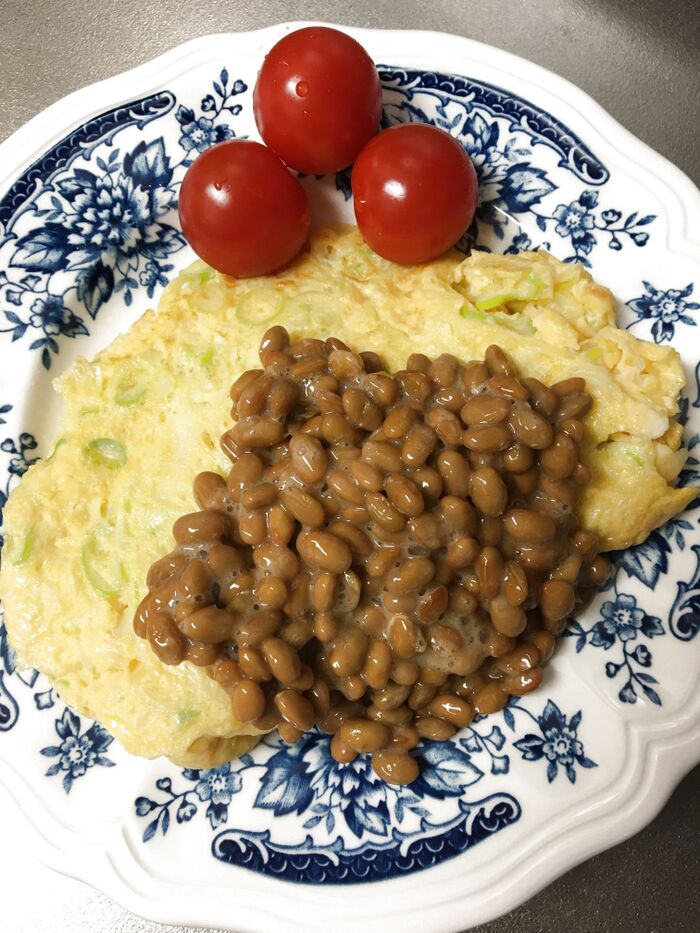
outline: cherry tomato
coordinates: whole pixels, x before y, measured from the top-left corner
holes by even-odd
[[[352,174],[355,214],[360,231],[367,244],[382,257],[404,264],[426,262],[438,256],[455,244],[472,222],[477,205],[478,183],[474,167],[462,146],[446,132],[428,124],[403,124],[386,130],[370,141],[356,160]]]
[[[220,272],[238,277],[266,275],[281,267],[296,255],[306,240],[310,222],[307,196],[299,182],[273,152],[257,142],[235,139],[214,145],[196,158],[185,175],[179,197],[179,214],[183,233],[197,255]]]
[[[344,33],[327,27],[313,26],[295,31],[281,39],[268,53],[260,70],[254,91],[254,112],[258,129],[264,141],[294,170],[311,174],[323,174],[337,171],[351,164],[367,141],[377,132],[381,114],[381,86],[375,65],[360,44]]]

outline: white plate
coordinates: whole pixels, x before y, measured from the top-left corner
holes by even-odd
[[[699,741],[700,532],[697,507],[651,536],[646,544],[621,556],[615,582],[575,624],[548,670],[542,689],[444,743],[427,747],[421,782],[407,790],[379,784],[363,760],[345,767],[330,762],[326,740],[314,736],[289,749],[270,738],[248,758],[201,774],[127,756],[104,730],[66,710],[41,677],[14,672],[12,653],[3,639],[0,681],[0,777],[33,828],[38,852],[49,865],[95,885],[132,910],[157,921],[245,930],[386,928],[452,930],[485,921],[519,904],[569,867],[640,829],[656,814],[682,775],[698,760]],[[58,408],[50,383],[78,354],[92,355],[156,301],[167,278],[192,258],[177,229],[175,199],[189,157],[215,139],[255,133],[250,96],[261,57],[288,26],[196,39],[128,73],[77,92],[41,113],[0,147],[0,425],[0,487],[5,494],[34,457],[50,450]],[[683,413],[693,456],[682,481],[699,477],[698,319],[700,196],[686,177],[620,127],[582,92],[539,67],[475,42],[440,34],[351,30],[381,66],[388,120],[433,119],[466,143],[482,176],[480,241],[496,250],[545,243],[559,258],[580,258],[619,296],[621,319],[636,335],[674,343],[687,364],[688,394]],[[345,175],[305,181],[319,212],[350,216]]]

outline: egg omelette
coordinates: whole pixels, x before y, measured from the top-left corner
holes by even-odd
[[[615,326],[614,298],[579,265],[561,263],[543,251],[507,256],[476,252],[466,259],[456,252],[423,266],[403,267],[384,260],[365,247],[355,227],[318,230],[307,252],[284,271],[266,278],[233,280],[197,261],[166,288],[157,311],[150,311],[91,361],[80,358],[55,382],[67,409],[53,454],[32,467],[12,493],[4,513],[6,541],[0,573],[0,591],[8,633],[21,663],[45,672],[67,704],[104,724],[130,752],[152,758],[161,754],[186,767],[209,767],[247,751],[257,740],[257,730],[234,719],[229,696],[202,669],[188,664],[166,667],[131,629],[134,611],[144,594],[147,567],[172,547],[171,526],[177,517],[195,509],[191,483],[200,470],[228,471],[229,462],[218,446],[219,435],[230,426],[229,386],[241,372],[256,366],[259,338],[272,323],[284,325],[293,336],[338,337],[351,346],[378,351],[390,371],[401,367],[410,353],[420,351],[432,357],[448,351],[463,359],[482,358],[487,346],[496,342],[511,356],[520,372],[548,383],[582,375],[595,402],[586,420],[585,461],[593,474],[579,507],[580,522],[599,536],[604,550],[633,545],[687,505],[698,491],[671,485],[684,463],[680,426],[673,420],[685,378],[675,349],[646,342]]]

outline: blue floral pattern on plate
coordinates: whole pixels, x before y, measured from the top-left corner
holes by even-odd
[[[417,748],[422,774],[412,786],[399,788],[378,782],[365,757],[341,766],[330,757],[328,737],[313,732],[291,747],[268,735],[250,755],[210,770],[170,769],[133,803],[143,842],[157,846],[175,824],[202,824],[212,830],[211,852],[215,859],[298,882],[347,884],[419,871],[462,852],[519,821],[525,804],[510,791],[513,768],[549,793],[568,793],[575,781],[589,781],[599,759],[598,738],[581,710],[570,715],[552,698],[536,694],[458,733],[453,740]],[[49,371],[67,341],[88,337],[102,309],[130,305],[143,294],[151,300],[175,270],[183,240],[176,219],[177,190],[192,159],[214,142],[243,135],[251,126],[248,84],[224,68],[218,68],[197,104],[166,90],[107,111],[76,128],[22,173],[0,202],[0,350],[21,351]],[[654,214],[609,200],[609,170],[568,127],[508,90],[467,78],[382,67],[386,125],[413,120],[433,122],[455,135],[469,151],[481,180],[477,224],[462,243],[509,252],[546,247],[564,259],[589,264],[595,256],[645,249],[655,235]],[[568,632],[579,652],[607,657],[600,683],[615,681],[613,701],[622,706],[649,701],[651,711],[663,702],[663,683],[652,676],[652,641],[691,642],[700,627],[700,544],[690,544],[697,568],[682,581],[672,578],[670,561],[698,536],[697,512],[690,511],[653,534],[644,544],[618,556],[616,577],[590,626],[574,620]],[[46,728],[35,758],[51,760],[46,774],[67,794],[89,774],[95,783],[116,763],[107,754],[113,737],[65,708],[36,671],[18,672],[4,627],[0,625],[0,733],[11,736],[25,709],[36,710]],[[675,340],[677,327],[696,327],[693,285],[640,283],[627,305],[631,326],[649,321],[656,342]],[[37,442],[21,421],[18,397],[0,398],[0,425],[9,425],[0,448],[0,516],[11,486],[36,459]],[[676,584],[675,598],[661,619],[644,610],[644,599],[665,575]],[[680,481],[698,481],[698,434],[690,439],[691,456]],[[349,173],[343,171],[334,181],[344,199],[351,196]],[[688,419],[700,405],[700,383],[682,411]]]

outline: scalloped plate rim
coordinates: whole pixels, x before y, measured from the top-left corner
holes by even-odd
[[[572,114],[600,139],[600,148],[617,153],[618,160],[629,174],[630,154],[615,142],[635,145],[636,168],[653,178],[655,186],[671,194],[684,221],[682,235],[670,224],[665,249],[697,261],[700,256],[700,239],[693,239],[694,214],[700,215],[700,193],[689,177],[665,158],[629,132],[597,102],[579,88],[551,72],[520,57],[477,41],[440,32],[340,28],[370,45],[388,37],[398,37],[409,46],[423,41],[429,50],[418,53],[418,60],[436,54],[434,46],[445,42],[488,63],[493,68],[558,99],[570,126]],[[638,832],[657,814],[679,781],[700,756],[693,746],[700,737],[700,718],[696,709],[685,717],[680,731],[663,722],[651,728],[635,722],[631,727],[639,742],[641,766],[635,773],[634,792],[624,804],[643,794],[629,818],[622,807],[605,825],[616,824],[613,837],[591,837],[585,845],[583,835],[590,835],[590,820],[586,820],[574,845],[575,830],[567,830],[567,840],[562,843],[561,834],[551,841],[559,847],[541,856],[537,880],[515,882],[506,892],[496,891],[468,917],[470,925],[486,921],[518,905],[574,865]],[[48,107],[0,144],[0,153],[12,167],[0,181],[0,193],[49,146],[93,115],[103,111],[107,100],[114,106],[132,99],[132,92],[109,97],[118,89],[140,85],[142,93],[147,80],[162,87],[157,78],[184,74],[186,58],[204,55],[208,43],[220,39],[239,40],[255,36],[260,41],[253,51],[260,51],[285,32],[310,23],[291,22],[245,32],[216,34],[193,39],[125,72],[79,89]],[[81,862],[81,852],[69,853],[54,845],[39,829],[39,821],[29,820],[32,832],[40,841],[44,861],[57,871],[91,883],[137,913],[160,922],[202,924],[203,910],[189,911],[177,902],[193,896],[187,892],[164,906],[156,897],[146,897],[119,871],[106,846],[113,841],[113,825],[102,853],[114,875],[104,875],[100,860]],[[277,881],[300,899],[318,900],[318,894],[336,896],[338,889],[332,885],[322,889]],[[401,918],[407,929],[449,929],[426,921],[419,910]],[[608,134],[604,137],[600,125],[590,126],[591,114],[607,124]],[[382,889],[407,882],[405,877],[381,882]],[[45,128],[53,120],[60,128],[46,137]],[[260,905],[253,907],[251,921],[260,919]],[[259,925],[241,926],[237,917],[237,930],[259,929]],[[427,882],[436,872],[427,870],[420,877]],[[39,804],[44,805],[33,789],[25,788]],[[128,835],[120,823],[117,836]],[[254,884],[258,877],[249,873],[245,876]],[[444,863],[456,867],[460,858]],[[212,926],[221,922],[211,913]],[[495,895],[501,900],[496,908],[492,902]],[[654,172],[654,163],[667,174]],[[458,895],[448,905],[453,905],[464,895]],[[455,71],[443,63],[440,70]],[[435,68],[435,63],[415,67]],[[369,889],[375,891],[381,886],[374,883]],[[431,905],[423,909],[438,913]],[[625,817],[626,826],[616,826]],[[273,916],[279,928],[279,913]],[[660,199],[669,207],[667,196]],[[71,120],[64,120],[70,109]]]

